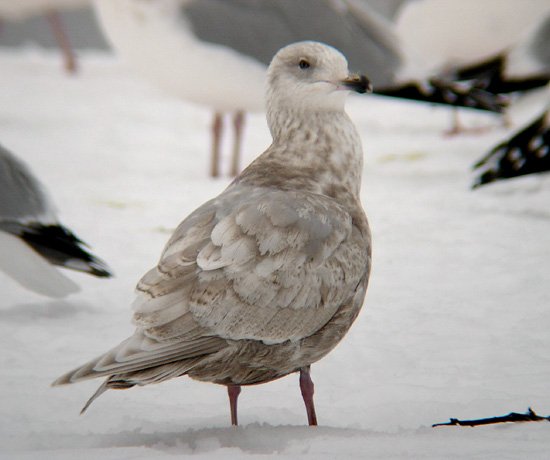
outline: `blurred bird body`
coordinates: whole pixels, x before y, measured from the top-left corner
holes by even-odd
[[[474,183],[475,188],[495,181],[550,171],[550,118],[549,114],[550,100],[550,13],[536,22],[514,46],[490,60],[468,69],[463,69],[459,74],[472,80],[474,84],[487,88],[491,91],[514,94],[516,100],[509,110],[510,115],[520,112],[525,99],[529,99],[533,108],[529,111],[536,113],[528,122],[522,121],[523,127],[517,130],[508,138],[492,149],[474,166],[477,176]]]
[[[0,146],[0,269],[25,287],[41,294],[53,297],[63,297],[80,289],[76,284],[53,267],[55,265],[87,273],[100,277],[108,277],[112,276],[104,262],[87,252],[84,247],[84,243],[69,230],[58,222],[53,204],[46,195],[42,186],[25,165],[7,150]]]
[[[345,53],[353,70],[368,74],[375,87],[391,81],[402,64],[399,47],[386,19],[378,14],[363,1],[355,0],[334,1],[329,0],[158,0],[154,2],[139,0],[96,0],[95,5],[103,30],[116,51],[137,71],[169,92],[185,100],[211,107],[215,112],[212,127],[212,157],[211,176],[221,175],[221,142],[225,113],[231,113],[233,118],[234,141],[230,175],[235,176],[241,169],[239,162],[243,131],[244,112],[264,110],[264,97],[267,67],[273,55],[281,48],[291,43],[303,40],[316,40],[333,46]]]
[[[305,40],[315,40],[334,46],[345,54],[352,70],[368,75],[377,93],[416,100],[497,111],[501,109],[498,101],[493,101],[491,95],[479,90],[466,94],[458,86],[442,87],[428,79],[431,71],[419,64],[416,58],[404,54],[390,18],[395,17],[403,1],[392,2],[389,8],[363,0],[158,0],[154,2],[141,0],[96,0],[97,12],[104,31],[115,50],[133,67],[169,92],[186,100],[212,107],[215,112],[212,128],[212,177],[220,175],[220,145],[225,113],[233,113],[234,144],[230,175],[235,176],[240,170],[239,160],[245,111],[262,111],[266,68],[275,52],[290,43]],[[220,71],[211,72],[213,64]]]

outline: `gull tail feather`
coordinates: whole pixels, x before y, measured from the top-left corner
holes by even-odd
[[[125,389],[133,387],[136,383],[131,383],[120,380],[115,380],[116,375],[111,377],[107,378],[104,383],[100,386],[92,396],[86,403],[80,412],[81,416],[94,401],[106,391],[109,389]]]
[[[81,416],[88,408],[94,400],[95,400],[105,392],[109,388],[108,384],[110,379],[106,379],[104,383],[100,386],[92,396],[86,403],[80,412]]]

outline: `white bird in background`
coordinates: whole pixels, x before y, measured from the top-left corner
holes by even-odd
[[[462,0],[458,2],[454,0],[418,0],[406,2],[400,9],[395,21],[395,31],[405,49],[405,54],[413,52],[423,65],[435,70],[430,82],[439,89],[438,95],[445,96],[446,87],[451,91],[450,98],[461,97],[462,93],[468,98],[485,99],[503,114],[510,103],[509,92],[517,90],[510,87],[507,91],[503,91],[503,85],[481,85],[470,80],[476,76],[470,71],[483,70],[485,80],[492,69],[497,69],[501,54],[517,44],[540,19],[546,17],[550,12],[550,2],[546,0],[527,0],[520,2],[513,0]],[[450,133],[462,133],[456,109],[454,114],[454,126]],[[414,84],[411,88],[404,87],[393,95],[405,96],[412,91],[416,93],[417,89]],[[469,72],[462,75],[452,75],[462,67]],[[473,62],[483,64],[472,66]],[[532,80],[531,84],[541,84]]]
[[[371,239],[369,227],[360,199],[363,154],[359,134],[344,110],[345,95],[351,91],[368,92],[370,85],[366,78],[349,72],[345,57],[333,48],[317,42],[301,42],[285,47],[277,53],[269,67],[266,103],[268,124],[273,137],[272,145],[235,179],[224,192],[197,209],[181,223],[165,247],[158,266],[147,273],[138,284],[139,295],[134,304],[136,331],[131,337],[105,354],[59,378],[53,385],[67,384],[98,377],[108,377],[82,410],[108,389],[122,389],[156,383],[182,375],[227,386],[230,402],[232,424],[237,424],[237,400],[241,386],[264,383],[300,371],[300,385],[310,425],[317,425],[309,366],[328,354],[346,334],[363,305],[371,267]],[[209,71],[217,76],[216,64]]]
[[[398,49],[390,34],[380,32],[382,21],[370,17],[358,8],[350,9],[347,4],[338,5],[331,0],[244,0],[159,0],[154,2],[139,0],[100,0],[95,2],[100,22],[107,38],[121,56],[143,74],[169,91],[188,101],[211,106],[215,112],[212,127],[212,157],[211,176],[220,176],[220,145],[223,127],[223,113],[233,113],[234,143],[230,175],[236,175],[240,169],[239,160],[245,111],[260,111],[264,109],[263,97],[267,64],[276,51],[287,44],[302,40],[313,39],[331,44],[346,53],[354,69],[361,62],[369,62],[372,68],[370,74],[375,84],[388,80],[399,65]],[[219,71],[212,72],[214,64]]]
[[[395,29],[403,45],[417,53],[419,58],[432,68],[442,69],[485,59],[505,49],[515,45],[520,37],[530,29],[534,23],[545,17],[550,11],[550,2],[546,0],[459,0],[419,0],[406,2],[401,8],[395,21]]]
[[[84,243],[69,230],[58,222],[53,205],[46,195],[41,185],[25,165],[6,149],[0,146],[0,269],[24,287],[40,294],[56,298],[64,297],[79,290],[78,285],[61,273],[53,265],[84,272],[99,277],[108,277],[112,276],[104,262],[87,252],[83,247]]]
[[[547,85],[550,80],[550,9],[547,14],[533,23],[532,27],[522,34],[512,46],[500,49],[496,53],[479,60],[467,63],[447,70],[440,78],[457,81],[486,90],[493,94],[521,94]]]
[[[65,62],[65,67],[68,72],[75,72],[77,68],[76,58],[68,36],[64,28],[62,20],[59,12],[64,9],[80,7],[89,4],[92,0],[0,0],[0,21],[5,20],[14,22],[24,20],[30,17],[41,15],[45,16],[49,23],[58,45],[63,54]],[[0,44],[1,42],[1,32],[0,34]]]
[[[240,169],[239,160],[245,111],[262,111],[266,69],[273,54],[282,47],[290,43],[303,40],[315,40],[334,46],[347,56],[352,69],[369,75],[376,92],[416,80],[417,74],[414,63],[404,56],[389,19],[379,12],[384,7],[378,4],[378,10],[365,0],[96,0],[95,4],[99,19],[106,36],[118,53],[129,63],[144,75],[170,92],[186,100],[212,107],[215,113],[212,128],[212,157],[211,176],[220,175],[220,146],[224,113],[233,113],[234,143],[230,175],[236,175]],[[476,96],[460,94],[458,98],[433,97],[437,89],[422,81],[411,98],[476,107]],[[390,17],[394,17],[402,2],[392,2],[392,8],[383,12]],[[487,99],[484,94],[479,103],[487,109],[498,110]],[[444,94],[450,94],[454,88],[445,88]],[[212,72],[213,65],[219,70]],[[426,80],[427,69],[422,77]]]

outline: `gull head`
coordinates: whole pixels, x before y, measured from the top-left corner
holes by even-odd
[[[284,107],[289,109],[316,110],[344,110],[345,96],[351,91],[362,93],[371,92],[372,88],[366,76],[349,73],[347,60],[344,55],[334,48],[319,42],[309,41],[304,41],[291,44],[279,50],[272,60],[267,72],[267,87],[266,100],[268,111],[271,107],[276,110]]]

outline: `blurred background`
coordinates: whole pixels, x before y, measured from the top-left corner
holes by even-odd
[[[502,50],[516,42],[519,35],[524,32],[550,11],[550,0],[466,0],[458,2],[451,0],[366,0],[365,2],[377,9],[383,16],[390,17],[395,21],[399,37],[407,48],[422,48],[422,54],[431,54],[439,60],[458,60],[467,61],[473,58],[484,57],[493,52]],[[76,49],[108,49],[108,45],[99,28],[90,0],[22,0],[1,0],[0,5],[0,46],[10,47],[34,44],[49,48],[58,46],[47,17],[48,10],[52,4],[61,18],[72,46]]]
[[[361,134],[365,152],[362,198],[373,231],[374,267],[365,306],[347,337],[327,358],[315,364],[316,402],[324,427],[314,431],[302,429],[305,417],[294,377],[246,389],[241,410],[242,431],[228,427],[226,393],[222,389],[185,379],[107,395],[83,418],[77,412],[97,386],[95,381],[54,391],[49,384],[62,373],[104,351],[134,331],[129,312],[136,281],[156,263],[164,245],[179,222],[203,202],[221,192],[232,179],[224,175],[214,180],[209,175],[212,113],[219,108],[202,101],[190,101],[142,77],[120,53],[111,52],[99,26],[91,2],[84,0],[0,0],[0,143],[23,161],[53,198],[60,220],[91,246],[90,250],[112,268],[114,278],[99,278],[62,269],[82,290],[60,300],[39,295],[0,273],[0,389],[0,457],[13,459],[174,458],[174,454],[236,459],[272,453],[279,458],[364,458],[439,460],[443,458],[523,458],[547,460],[550,447],[547,424],[527,424],[471,430],[429,429],[432,423],[503,415],[532,408],[541,415],[550,415],[550,336],[547,329],[550,322],[550,175],[522,172],[529,159],[547,160],[538,170],[550,170],[549,88],[513,98],[503,114],[467,108],[460,111],[460,123],[471,130],[449,135],[456,108],[376,95],[349,97],[346,108]],[[368,3],[391,23],[408,59],[434,70],[470,63],[506,49],[550,13],[550,0],[345,0]],[[506,174],[523,176],[472,189],[475,164],[508,138],[512,147],[489,164],[504,162]],[[241,165],[249,164],[271,141],[264,114],[252,111],[248,113]],[[515,133],[543,113],[534,138],[521,136],[536,152],[522,159]],[[61,33],[72,46],[77,72],[69,73],[57,40]],[[162,75],[175,73],[176,53],[156,65],[150,63],[151,54],[141,60]],[[457,74],[459,91],[471,80],[492,84],[494,80]],[[221,158],[228,164],[232,137],[230,132]],[[220,78],[216,60],[205,60],[215,78]],[[134,0],[142,5],[157,5],[163,0]],[[129,42],[152,42],[138,33]],[[0,265],[8,253],[0,243]],[[544,41],[536,50],[550,50]],[[195,0],[218,4],[226,0]],[[239,5],[255,0],[232,0]],[[145,54],[137,44],[138,58]]]

